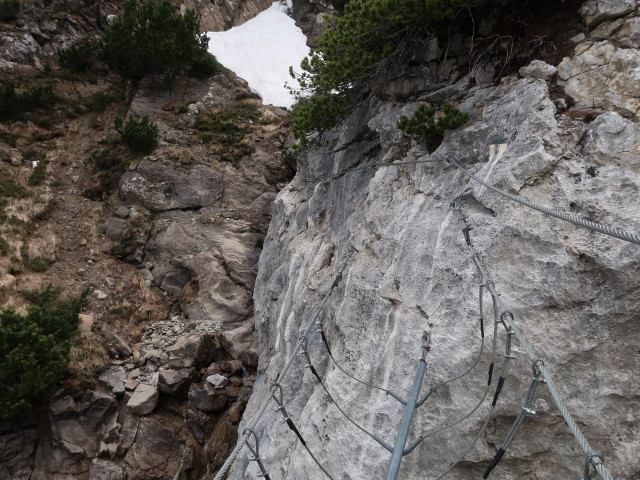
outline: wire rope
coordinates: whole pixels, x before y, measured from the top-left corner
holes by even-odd
[[[453,164],[467,176],[491,190],[513,201],[543,213],[588,229],[590,229],[622,240],[640,245],[640,235],[632,233],[616,228],[597,223],[540,205],[520,196],[511,194],[486,182],[470,172],[466,169],[455,159],[449,157],[448,161]]]
[[[244,433],[215,476],[212,480],[222,480],[228,471],[242,449],[246,444],[251,434],[263,416],[273,399],[272,394],[265,398],[263,397],[262,404],[248,426]],[[344,260],[339,269],[331,286],[321,301],[314,310],[308,325],[294,348],[293,352],[298,351],[303,341],[308,335],[332,293],[339,283],[350,259],[352,255],[356,252],[355,248],[351,246],[347,250]],[[276,385],[284,378],[291,366],[295,357],[291,355],[286,363],[276,377],[276,381],[270,388],[271,394],[274,390]]]
[[[499,296],[489,273],[484,264],[480,261],[478,252],[469,240],[467,245],[474,263],[481,273],[485,283],[496,301],[498,306],[502,312],[501,318],[506,319],[505,326],[508,325],[531,361],[535,361],[539,360],[530,344],[524,335],[517,326],[513,316],[506,307]],[[551,375],[543,363],[539,367],[551,395],[566,423],[583,450],[588,455],[594,453],[593,449],[569,412]],[[452,203],[451,207],[457,218],[460,226],[464,230],[469,228],[468,224],[459,207]],[[611,475],[602,463],[598,463],[593,466],[604,480],[613,480]]]

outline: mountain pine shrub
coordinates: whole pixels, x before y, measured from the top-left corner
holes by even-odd
[[[87,291],[76,297],[60,300],[59,293],[50,286],[41,291],[24,293],[35,304],[24,316],[11,309],[0,310],[0,389],[0,419],[8,418],[25,413],[33,403],[37,402],[60,380],[64,377],[67,370],[70,345],[78,329],[79,315],[86,302]]]
[[[115,121],[116,127],[120,132],[123,142],[132,150],[139,153],[148,154],[157,146],[159,134],[158,126],[146,116],[138,120],[131,115],[125,124],[118,116]]]
[[[20,0],[0,0],[0,21],[9,21],[14,20],[17,16],[20,10]]]
[[[293,108],[293,133],[304,145],[308,140],[308,133],[319,132],[332,127],[349,113],[355,104],[367,95],[377,75],[391,67],[402,55],[408,46],[417,39],[424,39],[442,32],[461,9],[478,5],[488,0],[351,0],[345,5],[344,15],[330,20],[329,28],[317,41],[317,46],[301,64],[303,74],[293,76],[299,80],[301,88],[296,93],[297,103]]]
[[[138,80],[147,75],[158,75],[168,84],[178,76],[187,72],[197,63],[199,70],[203,68],[202,62],[207,63],[208,36],[199,33],[200,21],[196,11],[188,8],[182,16],[171,0],[125,0],[123,13],[117,16],[104,33],[102,40],[101,56],[109,66],[127,78]],[[204,68],[211,68],[211,61]]]
[[[431,147],[437,146],[441,141],[445,131],[457,129],[463,125],[468,121],[468,114],[463,112],[449,104],[444,104],[442,110],[438,111],[435,107],[430,107],[422,103],[411,117],[402,116],[398,123],[398,128],[402,131],[406,137]]]

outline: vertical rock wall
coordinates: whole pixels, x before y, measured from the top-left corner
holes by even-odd
[[[640,307],[640,247],[556,220],[515,204],[468,179],[444,159],[455,156],[472,172],[496,186],[529,199],[598,222],[640,233],[640,114],[633,89],[639,44],[635,32],[638,10],[634,2],[586,2],[581,11],[589,30],[575,40],[575,54],[560,63],[556,83],[555,69],[535,62],[519,76],[506,77],[497,85],[404,91],[411,98],[436,94],[472,114],[467,126],[449,134],[433,154],[407,144],[395,127],[400,115],[411,113],[417,105],[390,95],[363,103],[330,137],[329,144],[300,158],[297,177],[277,196],[274,215],[261,258],[255,292],[256,325],[263,345],[259,375],[241,427],[253,417],[309,321],[314,307],[331,284],[348,245],[358,248],[323,316],[324,328],[336,360],[356,377],[407,396],[414,373],[423,329],[432,334],[425,385],[430,387],[460,374],[472,365],[480,349],[477,275],[449,203],[459,202],[474,228],[470,233],[507,307],[555,379],[571,413],[616,479],[640,477],[639,432]],[[281,381],[286,408],[315,456],[335,479],[383,478],[391,455],[346,421],[297,356],[289,376]],[[534,398],[535,416],[528,417],[492,477],[506,479],[578,478],[582,473],[584,457],[543,384]],[[312,333],[308,345],[311,359],[336,401],[362,426],[392,444],[403,407],[383,392],[358,385],[337,370],[329,360],[318,335]],[[531,364],[518,342],[496,410],[477,444],[446,478],[480,478],[519,412],[531,378]],[[477,368],[462,378],[437,389],[416,414],[409,441],[465,416],[478,404],[486,388],[492,328],[488,320],[486,345]],[[436,478],[466,449],[482,426],[489,409],[487,400],[466,420],[425,440],[404,460],[399,479]],[[272,478],[325,478],[277,412],[269,408],[256,430],[262,458]],[[438,160],[435,164],[358,170],[330,180],[315,178],[376,162]],[[259,471],[243,451],[228,478],[253,478]],[[497,341],[498,353],[504,350],[505,334],[500,326]],[[483,313],[491,318],[488,298]]]

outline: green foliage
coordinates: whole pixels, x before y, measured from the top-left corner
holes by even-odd
[[[85,103],[88,108],[95,112],[104,112],[107,108],[115,99],[115,95],[108,90],[104,90],[106,91],[97,92],[91,95]]]
[[[142,119],[138,120],[131,116],[124,126],[122,121],[118,116],[116,119],[116,128],[120,131],[122,140],[132,150],[139,153],[148,154],[157,146],[159,134],[158,128],[156,124],[149,120],[148,116],[144,116]]]
[[[37,272],[43,272],[47,270],[50,265],[54,263],[54,260],[40,255],[34,257],[30,257],[29,248],[26,242],[20,247],[20,254],[24,265],[31,270]]]
[[[199,116],[194,123],[194,128],[200,131],[200,138],[206,143],[212,142],[218,145],[216,151],[220,156],[222,161],[234,161],[250,152],[248,146],[243,142],[250,123],[260,119],[261,113],[255,103],[245,102],[239,102],[230,107],[224,108]]]
[[[100,42],[94,39],[86,39],[78,42],[67,48],[63,49],[58,52],[58,58],[59,64],[63,67],[76,72],[83,72],[89,69],[92,63],[92,60],[96,58],[100,50],[101,45]]]
[[[8,176],[6,172],[2,172],[0,178],[0,197],[17,198],[22,198],[27,197],[28,193],[24,186],[18,183],[10,177]]]
[[[0,20],[5,21],[9,21],[14,20],[17,16],[20,10],[20,0],[0,0]]]
[[[17,140],[18,136],[4,130],[0,130],[0,141],[1,141],[15,148],[17,144]]]
[[[218,62],[215,56],[210,53],[205,53],[205,54],[195,59],[191,66],[189,73],[194,76],[203,78],[208,77],[220,71],[224,71],[224,67]]]
[[[160,75],[168,84],[177,76],[190,70],[196,61],[200,63],[200,67],[206,69],[209,65],[203,67],[202,62],[207,53],[208,39],[206,35],[199,33],[200,23],[197,13],[189,8],[182,16],[170,0],[146,0],[139,2],[135,0],[125,0],[123,13],[114,20],[104,33],[101,56],[111,67],[127,78],[140,79],[147,75]]]
[[[86,161],[91,168],[92,176],[88,183],[83,195],[92,200],[98,201],[105,200],[117,188],[119,180],[126,170],[128,165],[127,161],[115,151],[106,148],[99,151],[94,152]]]
[[[59,100],[58,96],[54,93],[51,85],[43,86],[34,86],[29,88],[22,93],[16,93],[14,85],[9,83],[5,85],[0,85],[0,121],[5,120],[13,120],[20,119],[24,113],[30,112],[39,109],[48,109],[55,105]]]
[[[7,418],[24,413],[64,376],[67,369],[70,342],[77,331],[80,311],[86,304],[87,290],[78,296],[63,300],[59,298],[59,293],[50,286],[41,291],[25,292],[26,296],[35,304],[26,315],[21,315],[10,309],[0,311],[0,390],[0,418]]]
[[[405,136],[419,142],[427,145],[433,147],[440,143],[445,131],[459,128],[468,121],[468,114],[461,111],[449,104],[444,104],[442,110],[438,112],[436,108],[421,104],[411,117],[402,116],[398,123],[398,128],[403,131]]]
[[[301,64],[302,75],[292,75],[300,81],[301,89],[295,92],[298,102],[293,109],[293,133],[304,145],[310,132],[323,130],[335,126],[337,122],[346,116],[355,104],[367,95],[377,74],[386,70],[401,57],[407,46],[418,39],[426,39],[442,30],[461,8],[476,5],[488,0],[351,0],[346,4],[343,16],[332,19],[328,29],[317,41],[317,46]]]

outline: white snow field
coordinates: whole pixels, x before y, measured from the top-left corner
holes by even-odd
[[[207,32],[209,39],[209,51],[225,66],[247,81],[250,87],[261,95],[264,104],[290,108],[294,102],[294,98],[285,87],[285,83],[297,88],[299,84],[289,76],[289,67],[293,66],[295,71],[299,71],[300,62],[309,52],[305,36],[286,12],[288,7],[280,2],[274,2],[269,8],[245,23],[224,32]]]

